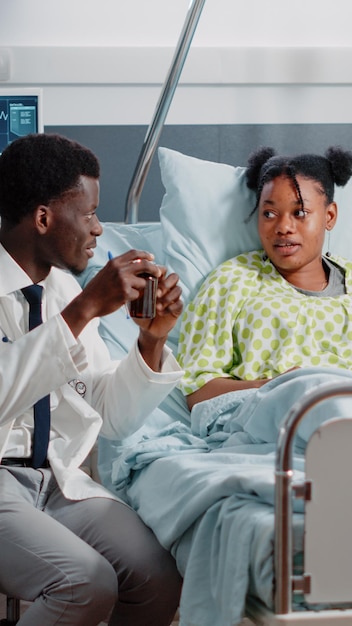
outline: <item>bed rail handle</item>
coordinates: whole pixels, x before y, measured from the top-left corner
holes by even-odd
[[[134,224],[138,222],[138,216],[139,200],[163,127],[185,61],[205,2],[205,0],[192,0],[189,7],[181,34],[166,78],[150,125],[147,131],[141,151],[139,155],[128,192],[127,197],[125,211],[125,223]]]
[[[305,481],[304,483],[300,484],[294,484],[292,485],[292,489],[294,493],[295,498],[299,499],[299,498],[304,500],[305,501],[309,501],[311,500],[312,488],[312,482],[310,481]]]
[[[325,383],[305,393],[301,399],[293,405],[289,413],[280,426],[277,445],[276,468],[275,511],[275,614],[286,614],[292,612],[292,594],[294,586],[292,578],[292,505],[293,487],[292,480],[293,476],[292,461],[293,440],[298,426],[302,419],[308,411],[321,402],[335,396],[352,395],[352,382],[340,383]]]
[[[292,576],[292,587],[294,592],[301,593],[305,594],[310,593],[311,585],[311,577],[312,576],[304,574],[306,575],[298,576]]]

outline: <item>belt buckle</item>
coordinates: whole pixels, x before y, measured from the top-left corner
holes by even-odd
[[[10,467],[29,467],[30,465],[30,458],[26,459],[22,458],[10,457],[6,457],[1,460],[0,464],[6,467],[6,466]]]

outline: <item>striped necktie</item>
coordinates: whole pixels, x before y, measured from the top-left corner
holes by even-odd
[[[48,395],[35,402],[34,408],[34,430],[32,452],[32,466],[35,468],[42,467],[46,461],[50,430],[50,396]],[[34,284],[22,289],[22,292],[29,304],[29,331],[42,323],[41,307],[43,287]]]

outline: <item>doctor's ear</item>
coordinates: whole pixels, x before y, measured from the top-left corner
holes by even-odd
[[[45,234],[50,223],[50,208],[45,205],[39,205],[34,212],[34,218],[35,226],[40,234]]]

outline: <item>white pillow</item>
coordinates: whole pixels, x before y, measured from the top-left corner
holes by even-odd
[[[121,254],[132,247],[149,250],[155,254],[156,262],[167,265],[169,271],[175,271],[179,275],[185,305],[194,296],[210,271],[223,261],[241,253],[262,247],[257,230],[257,214],[245,222],[255,205],[255,194],[246,187],[245,168],[203,160],[161,147],[158,151],[161,175],[165,190],[160,210],[160,223],[147,224],[142,222],[135,225],[105,223],[103,235],[98,238],[94,257],[78,280],[83,287],[107,261],[107,254],[109,250],[115,255]],[[339,208],[339,218],[331,235],[326,237],[326,249],[352,260],[350,237],[352,217],[352,180],[343,188],[337,188],[335,197]],[[115,359],[119,358],[126,352],[137,335],[138,328],[131,320],[127,320],[124,308],[103,319],[101,323],[101,333]],[[169,335],[169,345],[176,353],[177,349],[180,319]]]
[[[246,221],[255,205],[256,200],[254,192],[248,189],[245,179],[245,168],[198,159],[166,148],[159,148],[158,153],[162,180],[165,191],[160,210],[160,216],[164,254],[164,261],[170,272],[174,271],[179,275],[185,305],[196,294],[201,284],[212,269],[225,260],[243,252],[261,248],[257,227],[256,213],[247,224]],[[180,319],[169,335],[169,343],[176,352],[181,321]]]
[[[336,187],[335,192],[335,202],[337,203],[338,211],[338,215],[336,224],[333,230],[326,234],[325,241],[325,251],[329,250],[332,254],[341,256],[352,261],[351,231],[352,229],[352,178],[344,187]]]
[[[159,148],[158,153],[162,180],[165,190],[160,212],[165,261],[168,267],[179,274],[182,284],[185,302],[194,296],[203,281],[210,271],[223,261],[243,252],[261,248],[257,228],[257,215],[253,216],[248,223],[245,222],[255,205],[255,194],[247,188],[245,178],[245,168],[198,159],[166,148]]]

